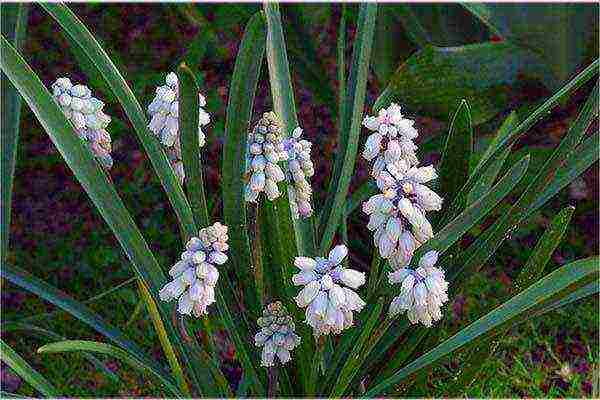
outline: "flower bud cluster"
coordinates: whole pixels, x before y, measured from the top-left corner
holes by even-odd
[[[182,159],[179,129],[179,94],[178,79],[176,74],[172,72],[166,75],[166,84],[157,88],[155,97],[148,107],[148,112],[151,118],[148,128],[159,138],[161,142],[166,148],[167,154],[173,168],[181,183],[183,183],[185,176]],[[205,143],[205,135],[202,128],[210,122],[210,115],[203,109],[206,105],[206,101],[203,95],[199,93],[199,110],[198,141],[201,148]]]
[[[285,150],[281,133],[281,125],[274,112],[263,113],[263,115],[254,128],[248,135],[247,147],[246,170],[246,176],[248,180],[245,189],[245,200],[248,202],[257,202],[260,193],[264,192],[269,200],[272,201],[280,196],[280,192],[277,184],[285,179],[284,173],[278,163],[287,159],[287,153]]]
[[[284,139],[284,148],[287,153],[287,175],[289,183],[288,188],[288,196],[292,215],[295,219],[304,218],[311,216],[313,211],[311,204],[312,189],[309,180],[314,174],[314,167],[310,157],[312,143],[308,140],[300,139],[302,134],[302,129],[298,127],[293,130],[290,138]]]
[[[69,78],[58,78],[52,85],[53,96],[65,115],[75,127],[75,130],[80,138],[85,141],[92,152],[102,165],[106,168],[111,168],[113,163],[111,155],[111,138],[106,129],[111,120],[111,118],[103,112],[104,103],[96,98],[92,97],[90,89],[84,85],[79,84],[73,85]]]
[[[394,103],[387,109],[380,110],[378,117],[366,117],[363,123],[368,129],[376,131],[367,140],[363,154],[368,160],[376,159],[372,172],[380,192],[363,203],[363,212],[370,216],[367,228],[374,232],[374,241],[382,258],[388,259],[392,265],[405,265],[410,262],[415,250],[433,236],[432,226],[426,217],[426,212],[441,209],[442,198],[424,184],[438,177],[432,166],[418,167],[419,162],[415,154],[416,147],[412,141],[418,135],[413,126],[413,121],[405,119],[400,112],[400,107]]]
[[[429,251],[420,259],[418,268],[413,270],[407,265],[389,273],[388,277],[390,284],[401,284],[401,291],[399,295],[393,299],[390,305],[389,312],[390,316],[393,317],[400,313],[407,312],[407,316],[411,323],[421,323],[427,327],[431,327],[432,323],[441,319],[442,315],[441,308],[448,299],[447,293],[448,283],[445,279],[444,271],[439,268],[435,267],[439,254],[435,251]]]
[[[219,275],[216,265],[223,265],[228,259],[226,252],[229,247],[228,242],[228,227],[218,222],[208,227],[200,230],[198,237],[193,237],[187,242],[185,251],[181,254],[181,259],[169,271],[172,281],[165,285],[159,294],[161,301],[171,301],[178,298],[178,313],[189,316],[192,312],[197,317],[207,314],[207,307],[215,301],[215,288]]]
[[[291,316],[289,316],[285,307],[278,301],[268,305],[263,311],[262,317],[258,318],[257,323],[261,329],[254,337],[256,347],[262,347],[261,365],[267,367],[274,366],[276,356],[283,365],[288,362],[291,358],[290,352],[300,344],[301,338],[295,334],[295,325]]]
[[[338,245],[330,251],[328,258],[322,258],[296,257],[294,265],[302,271],[292,277],[294,286],[305,286],[298,294],[295,299],[298,306],[305,309],[306,321],[313,329],[313,333],[317,337],[331,332],[337,334],[353,325],[353,311],[360,312],[366,304],[353,289],[356,289],[365,283],[365,274],[356,270],[345,268],[341,265],[342,260],[347,256],[348,250],[345,245]]]

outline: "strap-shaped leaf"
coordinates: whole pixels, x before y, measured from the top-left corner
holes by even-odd
[[[185,64],[181,64],[178,69],[179,93],[179,124],[182,156],[184,167],[189,202],[192,208],[195,223],[198,228],[206,227],[210,224],[207,210],[203,178],[198,134],[199,118],[199,104],[198,87],[192,71]]]
[[[114,357],[140,371],[156,377],[173,395],[181,396],[182,394],[177,387],[158,370],[151,365],[141,361],[120,348],[104,343],[94,341],[76,340],[66,340],[48,344],[41,347],[36,351],[41,354],[46,353],[77,352],[82,351],[99,353]]]
[[[452,201],[462,186],[466,182],[469,175],[469,164],[473,149],[473,130],[469,105],[466,100],[462,100],[452,118],[439,168],[439,182],[441,194],[447,202]]]
[[[351,177],[354,169],[362,120],[367,81],[377,8],[376,3],[365,3],[360,5],[359,16],[357,24],[357,34],[354,43],[353,58],[348,86],[347,102],[348,122],[342,126],[348,128],[348,137],[344,147],[340,149],[339,154],[343,160],[339,178],[333,177],[337,183],[334,194],[328,201],[323,211],[320,223],[320,230],[322,237],[319,250],[323,255],[331,246],[339,222],[343,213]]]
[[[550,274],[521,293],[515,296],[488,314],[473,323],[422,356],[412,362],[389,378],[367,391],[366,396],[385,395],[391,386],[395,385],[411,374],[460,348],[479,337],[491,334],[494,330],[508,326],[518,317],[523,315],[538,304],[549,298],[556,293],[561,291],[578,282],[592,278],[597,281],[599,277],[597,265],[600,260],[597,256],[573,262],[564,266]]]
[[[39,372],[34,369],[17,353],[0,338],[0,358],[7,364],[22,378],[28,383],[32,385],[34,388],[45,396],[50,397],[59,397],[60,395],[56,388],[45,379]]]
[[[485,42],[453,47],[439,47],[428,44],[400,65],[373,107],[376,111],[386,106],[393,100],[414,112],[418,111],[431,116],[445,118],[453,112],[458,101],[465,99],[469,102],[473,124],[478,125],[490,119],[503,110],[509,103],[506,91],[498,90],[499,86],[515,85],[521,72],[536,76],[542,76],[548,69],[539,61],[535,55],[508,42]]]
[[[575,207],[569,206],[562,210],[559,214],[555,216],[550,225],[545,231],[543,235],[534,248],[526,263],[520,271],[515,283],[515,291],[521,291],[536,281],[543,276],[545,267],[556,248],[560,243],[571,220]]]
[[[67,338],[49,330],[31,324],[18,322],[14,323],[4,324],[0,325],[0,332],[6,332],[23,331],[43,339],[54,341],[66,340]],[[114,383],[118,385],[122,382],[119,376],[118,376],[112,371],[99,359],[90,353],[85,352],[81,354],[91,363],[101,371],[101,373]]]
[[[363,326],[359,337],[354,343],[354,345],[334,385],[330,394],[330,397],[339,397],[343,395],[355,375],[359,372],[359,368],[362,362],[368,353],[365,349],[365,345],[370,338],[379,321],[380,315],[383,308],[384,299],[380,298],[369,318]]]
[[[2,36],[0,62],[2,70],[6,74],[30,107],[73,172],[113,232],[131,262],[137,275],[151,290],[155,297],[164,281],[164,275],[148,246],[112,184],[90,152],[76,134],[72,127],[39,79],[13,47]],[[189,363],[189,353],[182,346],[177,333],[172,326],[168,326],[169,332],[180,348],[184,362]],[[163,311],[168,310],[167,306],[163,305]],[[199,383],[192,369],[191,373]],[[195,229],[192,220],[192,231]]]
[[[9,241],[13,182],[19,133],[19,127],[21,107],[21,98],[16,90],[10,83],[5,75],[1,73],[1,90],[2,98],[1,105],[2,109],[1,118],[1,152],[0,156],[1,194],[1,226],[0,251],[4,260],[9,247]],[[20,4],[4,4],[1,16],[1,25],[2,33],[19,51],[25,37],[29,4],[22,3]]]
[[[518,199],[504,215],[466,250],[454,262],[455,268],[450,271],[448,276],[452,282],[460,276],[462,280],[466,274],[484,263],[497,249],[507,237],[507,233],[540,207],[566,185],[573,180],[594,162],[598,159],[597,144],[598,134],[592,135],[582,146],[582,150],[567,158],[581,139],[591,122],[598,112],[598,98],[599,94],[596,88],[584,105],[578,117],[571,125],[567,134],[550,157],[531,181]],[[562,168],[558,167],[566,161]],[[459,286],[455,284],[455,288]]]
[[[66,311],[71,315],[79,320],[110,340],[122,347],[139,359],[149,364],[153,363],[136,344],[131,341],[117,328],[104,321],[103,319],[86,306],[70,297],[52,286],[17,267],[4,263],[0,269],[0,275],[15,285],[27,290],[45,300]],[[158,368],[158,364],[154,363],[154,367]]]
[[[167,333],[158,309],[147,287],[142,282],[138,280],[138,285],[139,291],[148,311],[153,323],[153,325],[158,336],[164,353],[169,363],[172,372],[181,392],[186,396],[191,396],[190,390],[184,376],[183,371],[175,353],[172,345]]]
[[[267,40],[266,50],[273,103],[276,114],[282,119],[284,135],[289,136],[294,129],[299,126],[297,118],[294,97],[294,93],[291,80],[284,36],[278,4],[273,2],[268,2],[263,4],[267,25]],[[314,216],[297,220],[292,220],[288,211],[289,207],[286,190],[283,195],[276,202],[279,213],[279,224],[285,251],[292,257],[296,255],[314,255],[315,246],[314,229],[313,230]],[[297,252],[289,246],[288,240],[292,239],[288,227],[293,223]]]
[[[252,265],[249,240],[247,232],[246,211],[244,196],[244,178],[247,135],[252,114],[252,109],[258,81],[263,60],[266,38],[264,19],[261,14],[257,13],[248,21],[238,52],[230,87],[225,128],[225,141],[223,147],[222,178],[223,198],[223,214],[225,223],[229,228],[230,253],[236,255],[231,258],[232,267],[244,292],[245,301],[250,313],[250,319],[254,319],[260,312],[260,305],[255,280],[252,274]]]
[[[138,137],[147,153],[154,168],[157,173],[176,214],[183,232],[187,238],[194,235],[193,216],[191,208],[185,197],[183,190],[158,140],[152,135],[147,126],[147,121],[141,106],[123,77],[107,54],[90,32],[77,17],[65,4],[57,3],[42,3],[41,5],[56,21],[89,58],[91,62],[98,70],[121,104],[132,124]]]
[[[460,205],[464,203],[464,197],[466,197],[475,184],[480,178],[481,172],[486,170],[496,159],[496,155],[500,153],[513,144],[541,119],[549,114],[554,107],[563,99],[569,96],[580,87],[592,78],[597,72],[600,61],[597,59],[558,91],[544,102],[523,121],[518,125],[507,135],[502,138],[500,142],[496,144],[495,149],[486,159],[481,161],[469,177],[463,188],[457,197],[451,204],[447,205],[447,213],[454,214],[456,209],[460,209]],[[384,102],[381,95],[376,103]]]
[[[467,195],[466,203],[467,205],[471,204],[487,192],[495,181],[512,149],[512,145],[511,145],[498,154],[490,165],[481,175]],[[487,160],[491,154],[495,153],[497,145],[502,139],[504,137],[510,133],[517,123],[517,114],[513,111],[504,121],[496,134],[477,164],[478,165]]]

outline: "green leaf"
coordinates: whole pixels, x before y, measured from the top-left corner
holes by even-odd
[[[519,46],[538,54],[542,60],[550,66],[553,74],[547,77],[552,87],[568,78],[587,56],[591,54],[591,44],[597,42],[598,28],[597,7],[586,4],[541,4],[531,7],[524,7],[515,4],[469,3],[460,3],[486,25],[490,31]],[[573,29],[573,27],[587,27],[587,29]]]
[[[542,67],[533,55],[508,43],[502,42],[486,42],[455,47],[442,47],[426,46],[413,55],[397,69],[389,84],[380,96],[374,106],[375,111],[387,106],[392,100],[405,106],[413,112],[418,112],[435,117],[444,118],[453,112],[456,105],[462,98],[469,102],[473,124],[477,125],[490,119],[510,104],[509,93],[504,89],[516,83],[520,74],[538,75]]]
[[[23,270],[17,267],[3,263],[2,268],[0,268],[0,275],[15,285],[27,290],[45,300],[66,311],[71,315],[90,327],[99,333],[125,349],[130,353],[146,363],[153,363],[150,359],[146,358],[142,349],[128,339],[120,330],[106,322],[99,316],[83,304],[73,299],[57,289]],[[157,364],[154,365],[158,368]]]
[[[371,339],[373,331],[379,321],[384,302],[384,298],[380,298],[369,318],[363,326],[359,337],[354,343],[352,350],[348,356],[344,365],[329,396],[335,398],[340,397],[344,394],[355,375],[359,372],[359,368],[362,362],[368,353],[364,351],[368,339]]]
[[[312,34],[307,32],[306,27],[311,26],[311,21],[307,14],[308,8],[316,6],[305,4],[297,4],[287,3],[283,9],[284,16],[290,27],[287,32],[287,39],[286,43],[293,70],[299,77],[315,98],[317,102],[330,107],[332,111],[332,117],[336,116],[333,107],[335,103],[335,95],[331,83],[327,78],[328,75],[321,57],[318,55],[315,41]],[[321,4],[315,7],[324,6]]]
[[[517,317],[525,315],[536,306],[549,298],[556,293],[561,291],[578,282],[593,279],[598,281],[598,270],[597,266],[600,260],[597,256],[573,262],[560,268],[501,305],[494,310],[473,323],[397,372],[394,375],[368,390],[365,396],[385,395],[390,387],[397,384],[409,375],[449,354],[483,335],[490,335],[496,330],[509,326]]]
[[[159,380],[171,393],[177,396],[183,395],[174,384],[159,371],[150,365],[143,362],[120,348],[104,343],[92,341],[78,340],[66,340],[48,344],[41,347],[36,351],[41,354],[48,353],[75,352],[84,351],[101,353],[116,358],[134,368],[142,372],[153,376]]]
[[[39,327],[31,324],[15,322],[17,323],[0,324],[0,331],[5,332],[24,331],[44,339],[49,339],[53,341],[67,340],[64,336],[59,335],[54,332]],[[122,381],[119,376],[118,376],[107,367],[101,360],[89,353],[85,352],[81,354],[95,366],[116,385],[120,385]]]
[[[3,361],[22,378],[28,383],[45,396],[50,397],[60,397],[59,393],[52,384],[51,384],[38,372],[29,365],[26,361],[1,339],[0,340],[0,353],[2,361]]]
[[[536,245],[531,255],[517,277],[514,287],[513,294],[519,293],[538,280],[543,276],[544,269],[552,254],[560,242],[569,223],[575,207],[570,206],[563,209],[553,220],[550,226]],[[499,342],[491,337],[483,339],[479,339],[472,342],[465,351],[468,353],[467,357],[463,362],[467,366],[460,370],[455,378],[455,383],[452,385],[458,390],[464,389],[473,383],[481,374],[481,370],[480,366],[484,364],[487,359],[493,356],[497,349]],[[502,336],[504,332],[499,332],[497,336]]]
[[[538,209],[561,189],[573,180],[600,157],[597,151],[598,134],[593,135],[582,145],[583,150],[574,152],[569,156],[598,112],[598,92],[597,87],[584,105],[582,110],[557,148],[524,190],[519,198],[499,220],[482,235],[454,261],[455,268],[447,274],[452,282],[459,277],[463,279],[470,272],[485,262],[497,249],[515,228],[526,218]],[[564,163],[563,167],[559,166]]]
[[[5,75],[1,74],[2,111],[1,116],[1,152],[0,156],[1,164],[1,221],[1,240],[0,252],[4,261],[9,248],[9,242],[12,196],[13,180],[15,168],[18,141],[21,106],[21,98],[16,90],[9,82]],[[20,4],[4,4],[1,16],[1,25],[2,33],[13,45],[19,51],[25,38],[29,5],[25,3]]]
[[[353,58],[348,86],[347,109],[351,118],[345,126],[349,126],[348,137],[344,147],[340,149],[339,155],[343,154],[343,162],[334,196],[328,202],[329,206],[325,207],[321,218],[320,229],[322,233],[322,238],[319,248],[320,253],[324,254],[331,246],[333,238],[344,210],[345,203],[358,149],[358,141],[361,127],[372,41],[377,10],[377,6],[374,2],[360,5],[359,17],[357,25],[357,34],[354,43]]]
[[[441,254],[460,239],[464,234],[491,212],[498,203],[504,199],[524,176],[529,164],[529,156],[525,156],[520,160],[482,197],[477,201],[470,205],[460,214],[449,223],[442,228],[435,236],[418,249],[414,259],[419,259],[421,255],[430,250],[434,249]]]
[[[512,149],[511,145],[497,155],[491,165],[483,172],[470,191],[467,196],[466,203],[467,205],[471,204],[485,194],[491,187],[496,179]],[[517,117],[515,112],[513,111],[505,120],[488,146],[485,152],[480,159],[477,165],[479,165],[484,162],[493,154],[494,154],[498,143],[507,135],[508,135],[517,123]]]
[[[448,213],[453,214],[455,209],[460,209],[460,205],[478,180],[480,179],[481,172],[486,170],[494,161],[497,155],[512,145],[540,120],[551,112],[552,108],[557,105],[560,101],[571,94],[595,75],[597,72],[600,60],[596,59],[594,62],[548,99],[537,108],[522,122],[508,134],[501,139],[496,145],[494,152],[486,159],[481,161],[474,170],[456,198],[447,208]],[[377,103],[384,103],[385,100],[381,96]]]
[[[444,197],[445,201],[452,201],[462,186],[467,181],[469,174],[469,163],[473,150],[473,132],[470,109],[467,101],[462,100],[451,121],[439,168],[439,178],[441,195]]]
[[[90,61],[98,70],[121,104],[132,124],[139,139],[143,145],[173,207],[182,230],[187,239],[195,234],[193,216],[191,208],[185,197],[183,190],[174,172],[160,143],[149,130],[143,110],[123,77],[109,57],[86,27],[66,5],[59,3],[42,3],[41,5],[55,20],[88,57]]]
[[[560,242],[568,226],[575,208],[576,207],[568,206],[561,211],[552,221],[550,226],[546,230],[541,238],[536,245],[526,263],[520,271],[515,283],[515,290],[519,292],[526,288],[543,276],[545,267],[554,251]]]
[[[151,288],[152,293],[156,296],[164,281],[164,275],[148,246],[107,176],[74,131],[72,127],[39,79],[12,46],[2,36],[0,63],[2,69],[24,98],[79,181],[113,232],[132,264],[134,270],[140,279]],[[169,325],[171,337],[181,346],[177,332]],[[181,347],[184,362],[188,363],[188,353]],[[167,313],[168,305],[162,304],[163,312]],[[192,231],[195,230],[192,220]]]
[[[198,134],[199,118],[199,90],[195,80],[193,72],[184,64],[178,67],[179,91],[179,122],[182,157],[186,179],[186,186],[188,193],[189,202],[192,208],[195,223],[197,227],[206,227],[210,225],[210,222],[207,209],[203,178]]]
[[[430,250],[434,249],[442,254],[455,243],[470,229],[490,212],[515,186],[523,177],[527,170],[529,161],[528,157],[524,157],[511,168],[488,193],[476,202],[468,207],[448,225],[447,225],[430,240],[418,249],[414,257],[415,259],[419,259],[421,255]],[[391,324],[383,325],[379,328],[380,335],[372,340],[372,346],[367,355],[374,354],[379,356],[385,354],[388,350],[404,332],[406,325],[402,328],[397,328],[388,336],[387,331]],[[349,341],[345,336],[343,343],[348,345]],[[371,362],[375,358],[379,357],[371,357]]]
[[[423,26],[413,11],[410,5],[406,4],[396,3],[391,9],[392,12],[400,22],[410,39],[420,47],[424,47],[432,42],[429,34]]]
[[[289,136],[294,129],[299,126],[297,118],[292,85],[281,18],[277,3],[268,2],[263,4],[267,24],[266,59],[267,57],[273,104],[276,114],[281,118],[285,135]],[[292,220],[290,216],[289,207],[287,196],[283,195],[276,201],[279,212],[279,224],[285,251],[287,251],[290,258],[296,255],[314,255],[315,248],[314,227],[314,217],[297,220]],[[297,251],[288,245],[290,237],[288,228],[293,222]]]
[[[173,349],[173,347],[166,331],[158,309],[147,287],[138,279],[138,287],[152,321],[162,347],[164,353],[167,359],[172,372],[181,392],[186,396],[191,396],[190,390],[185,379],[181,366]]]
[[[225,141],[223,150],[222,184],[223,190],[223,212],[225,223],[229,226],[230,252],[235,255],[231,260],[240,285],[244,288],[244,299],[249,312],[248,319],[253,320],[258,316],[261,310],[256,283],[251,273],[252,266],[246,220],[246,210],[244,196],[244,182],[245,158],[248,128],[252,113],[252,108],[265,49],[266,33],[263,15],[256,13],[248,23],[240,45],[231,82],[225,130]],[[234,321],[229,309],[236,301],[232,289],[228,288],[227,299],[217,287],[217,303],[229,305],[229,307],[218,307],[223,323],[234,341],[237,353],[254,390],[257,395],[264,393],[264,387],[252,363],[258,363],[259,358],[253,350],[249,348],[247,340],[249,333],[243,317]]]
[[[247,234],[246,211],[244,196],[244,184],[245,158],[247,142],[247,134],[252,115],[252,109],[264,53],[266,38],[266,31],[263,17],[258,12],[250,20],[247,25],[239,48],[229,92],[229,96],[225,129],[225,142],[223,148],[222,177],[223,199],[223,214],[225,223],[229,228],[230,253],[236,256],[231,258],[232,267],[238,278],[239,283],[244,289],[244,297],[250,313],[250,319],[257,317],[261,309],[255,282],[251,272],[252,268],[249,239]]]

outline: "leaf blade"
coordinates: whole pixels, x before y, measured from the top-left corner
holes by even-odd
[[[525,313],[530,309],[547,298],[574,283],[594,275],[598,278],[597,264],[600,260],[597,256],[576,261],[560,268],[484,316],[397,372],[392,376],[367,391],[366,396],[384,394],[387,389],[412,373],[432,363],[442,357],[456,350],[471,341],[493,329],[507,325],[513,319]]]
[[[56,388],[45,379],[39,372],[34,369],[17,353],[0,338],[0,353],[2,361],[6,362],[16,373],[37,390],[44,395],[50,397],[59,397],[60,395]]]
[[[122,349],[108,344],[99,342],[82,340],[66,340],[48,344],[41,347],[36,351],[41,354],[46,353],[77,352],[81,351],[94,352],[104,354],[114,357],[143,372],[149,373],[157,378],[172,394],[179,396],[182,394],[175,385],[160,372],[150,365],[146,364]]]
[[[344,154],[340,177],[334,196],[330,201],[331,207],[325,207],[321,220],[322,239],[319,248],[320,253],[324,254],[330,247],[344,209],[345,202],[358,149],[358,140],[361,126],[366,89],[367,77],[377,11],[377,5],[373,3],[360,5],[359,18],[357,26],[357,34],[354,46],[352,66],[348,87],[347,103],[350,107],[346,110],[350,111],[351,119],[348,124],[349,130],[346,146],[339,154]]]

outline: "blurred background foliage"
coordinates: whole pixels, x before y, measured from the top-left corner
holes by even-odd
[[[475,151],[471,162],[474,166],[503,119],[514,109],[520,120],[538,103],[598,57],[598,5],[590,4],[382,4],[379,8],[366,104],[367,111],[384,89],[415,119],[429,150],[423,162],[438,162],[441,145],[452,115],[463,98],[468,100],[475,126]],[[70,6],[98,38],[141,101],[148,104],[165,74],[184,61],[192,69],[207,100],[212,119],[203,156],[209,206],[215,219],[220,215],[219,168],[228,86],[244,24],[260,8],[260,4],[171,4],[159,5],[91,3]],[[131,278],[126,260],[111,233],[29,110],[22,110],[21,135],[17,156],[9,259],[82,301]],[[591,397],[599,365],[597,297],[518,326],[501,339],[496,356],[481,366],[485,377],[467,388],[457,386],[452,377],[460,366],[461,352],[431,370],[427,378],[402,389],[404,395],[426,396],[515,397]],[[167,267],[181,249],[175,217],[125,116],[103,81],[78,50],[39,6],[30,6],[24,55],[47,85],[61,75],[86,84],[107,103],[115,162],[111,177],[162,266]],[[336,38],[341,12],[347,13],[347,60],[355,31],[357,6],[334,4],[285,4],[282,13],[299,118],[308,137],[314,142],[316,205],[320,204],[332,166],[336,143]],[[453,298],[439,330],[439,338],[450,335],[499,303],[510,291],[519,266],[525,263],[533,246],[554,215],[568,203],[576,206],[572,223],[548,268],[598,253],[598,168],[597,164],[540,210],[503,245],[492,262],[472,277],[466,290]],[[138,374],[129,372],[127,385],[109,381],[79,355],[49,356],[32,354],[45,340],[12,334],[2,336],[61,390],[73,397],[94,390],[97,397],[117,393],[132,396],[157,394],[156,389]],[[592,88],[593,81],[520,140],[509,160],[531,153],[531,164],[524,185],[559,141]],[[161,357],[160,347],[134,287],[131,283],[89,305],[116,325],[128,324],[127,333]],[[2,319],[54,311],[53,307],[3,281],[2,288]],[[372,250],[364,216],[358,211],[349,218],[350,260],[357,269],[367,270]],[[96,338],[94,333],[62,312],[38,323],[70,338]],[[225,375],[235,383],[240,370],[225,332],[218,333]],[[33,395],[32,389],[2,365],[2,389]],[[253,113],[257,115],[271,107],[265,67]],[[351,191],[367,180],[367,164],[359,160]],[[115,360],[105,360],[108,369],[126,368]],[[500,205],[487,223],[505,210]]]

